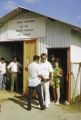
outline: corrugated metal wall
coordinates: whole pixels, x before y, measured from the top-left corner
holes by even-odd
[[[47,52],[47,48],[58,48],[61,47],[59,48],[64,47],[69,47],[71,45],[75,45],[81,47],[81,36],[77,31],[73,30],[72,29],[71,27],[65,24],[55,21],[54,21],[47,19],[46,23],[47,21],[46,28],[46,38],[44,38],[40,39],[40,53],[43,52]]]

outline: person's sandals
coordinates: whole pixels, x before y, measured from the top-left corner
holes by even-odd
[[[62,105],[58,102],[54,103],[57,105]]]

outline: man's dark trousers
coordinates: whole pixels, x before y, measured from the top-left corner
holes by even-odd
[[[40,107],[41,105],[41,109],[43,109],[44,108],[42,96],[41,85],[40,83],[39,85],[38,85],[35,87],[33,87],[29,86],[28,99],[28,108],[31,109],[31,107],[32,95],[35,88],[36,91],[38,96]]]

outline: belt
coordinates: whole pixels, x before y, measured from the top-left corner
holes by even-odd
[[[41,79],[41,81],[46,82],[50,81],[50,79]]]
[[[10,72],[13,73],[19,73],[17,72]]]

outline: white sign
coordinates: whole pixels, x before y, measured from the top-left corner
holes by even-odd
[[[45,27],[46,27],[45,23],[45,19],[41,17],[37,18],[31,18],[23,19],[13,20],[9,21],[8,26],[8,39],[21,38],[34,38],[45,37],[45,29],[46,31]]]

